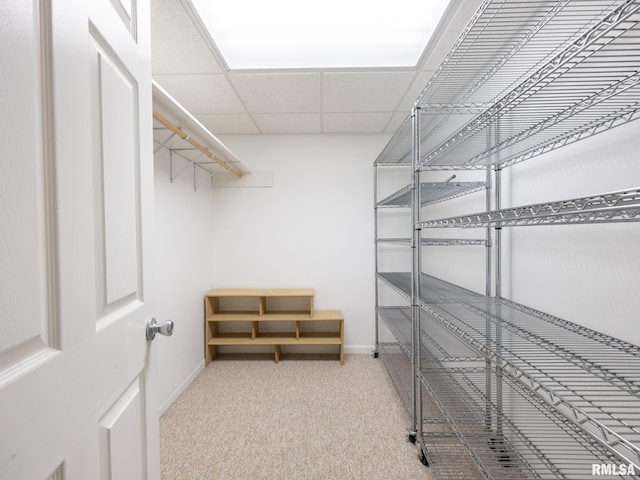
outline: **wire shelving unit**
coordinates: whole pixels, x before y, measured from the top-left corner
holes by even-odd
[[[414,109],[375,161],[376,188],[376,342],[384,361],[387,344],[378,341],[378,321],[384,324],[393,338],[394,353],[401,353],[405,367],[388,373],[393,376],[403,371],[405,400],[422,460],[437,478],[531,479],[594,479],[591,464],[627,465],[640,475],[640,350],[638,346],[504,298],[501,285],[502,229],[523,226],[627,223],[640,221],[640,187],[509,208],[502,208],[502,170],[637,119],[640,115],[640,0],[484,0],[417,99]],[[480,294],[423,273],[422,248],[438,246],[484,246],[487,258],[485,294]],[[420,218],[434,205],[484,190],[485,210],[444,218]],[[411,210],[412,237],[378,236],[378,211],[387,207]],[[377,195],[379,167],[407,166],[411,183],[378,201]],[[410,271],[379,271],[379,245],[409,246],[411,264]],[[455,171],[482,170],[485,182],[454,182],[455,175],[443,182],[425,182],[422,174],[436,170]],[[436,228],[484,228],[485,238],[436,238],[425,234]],[[389,307],[379,305],[378,289],[391,289],[407,304]],[[615,478],[634,478],[623,469]]]

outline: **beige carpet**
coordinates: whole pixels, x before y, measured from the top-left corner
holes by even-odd
[[[346,355],[343,367],[335,356],[285,355],[277,365],[272,356],[254,355],[231,355],[219,357],[206,368],[161,418],[162,480],[233,480],[322,479],[387,480],[430,479],[429,470],[419,462],[416,445],[405,442],[408,419],[380,360],[368,355]]]

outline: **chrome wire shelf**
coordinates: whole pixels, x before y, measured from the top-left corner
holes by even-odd
[[[422,302],[429,303],[456,303],[468,298],[473,299],[481,299],[485,297],[474,292],[429,275],[420,274],[421,292],[420,298]],[[407,299],[411,299],[411,274],[407,272],[378,272],[377,277],[395,291]]]
[[[497,371],[487,370],[484,358],[473,357],[474,351],[461,343],[460,339],[427,317],[421,321],[421,363],[420,376],[429,394],[428,398],[437,408],[422,406],[423,432],[422,438],[430,463],[434,462],[432,450],[440,451],[444,440],[446,447],[455,448],[463,444],[485,478],[497,479],[544,478],[585,478],[591,474],[591,464],[605,462],[611,463],[617,460],[611,453],[603,452],[592,438],[576,425],[568,423],[554,407],[533,396],[514,379],[496,375]],[[435,470],[436,478],[458,478],[449,473]],[[447,436],[449,431],[456,434],[457,442]],[[448,426],[443,428],[443,418]],[[506,410],[504,399],[508,399]]]
[[[429,227],[480,227],[492,226],[501,227],[535,225],[623,222],[640,221],[640,188],[608,193],[573,199],[525,206],[472,214],[468,214],[456,217],[419,222],[418,226],[422,228]]]
[[[485,478],[477,468],[473,460],[470,456],[467,450],[453,432],[447,433],[438,431],[442,429],[441,424],[447,423],[443,416],[441,421],[434,426],[438,429],[423,436],[422,441],[428,453],[428,461],[430,469],[435,478],[450,480],[484,480]],[[429,422],[428,427],[432,428],[435,424]]]
[[[488,298],[475,300],[467,299],[457,303],[422,303],[421,308],[443,326],[520,383],[530,394],[563,413],[563,422],[581,427],[594,442],[606,447],[607,451],[616,452],[620,461],[633,463],[640,472],[640,348],[620,340],[507,300]]]
[[[427,315],[423,315],[421,321],[420,344],[421,344],[420,353],[423,365],[436,363],[440,366],[450,363],[455,364],[463,363],[467,366],[481,367],[485,365],[486,358],[478,355],[478,353],[461,339],[454,336],[442,325]]]
[[[389,344],[384,344],[379,346],[379,357],[382,361],[397,394],[409,417],[411,414],[411,406],[413,401],[412,384],[412,369],[409,357],[396,346]]]
[[[601,449],[577,426],[567,423],[557,411],[523,389],[522,385],[506,375],[499,380],[503,396],[509,399],[509,415],[505,414],[499,400],[493,397],[487,398],[486,371],[482,368],[440,368],[436,365],[421,369],[420,376],[424,388],[429,393],[458,438],[471,454],[478,468],[487,479],[592,479],[592,464],[619,462],[614,456]],[[496,371],[489,378],[495,378]],[[425,438],[430,436],[428,429]]]
[[[485,190],[488,186],[488,182],[426,182],[420,184],[421,194],[421,205],[426,206],[446,201],[473,193]],[[403,188],[377,203],[377,207],[410,207],[412,200],[412,189],[410,185]]]
[[[419,243],[423,246],[486,246],[488,240],[484,239],[472,239],[460,238],[456,239],[450,238],[421,238]],[[405,246],[410,246],[412,240],[408,238],[379,238],[375,242]]]
[[[459,104],[488,103],[502,96],[550,60],[613,9],[618,2],[607,0],[591,0],[585,1],[559,0],[526,1],[520,0],[484,0],[419,96],[417,102],[422,105],[441,104]]]
[[[407,116],[403,122],[374,162],[374,166],[411,166],[411,148],[412,142],[411,121],[411,117]]]
[[[429,150],[421,159],[420,166],[443,165],[464,167],[478,164],[507,166],[619,124],[636,119],[640,111],[640,51],[637,47],[640,30],[640,1],[629,0],[622,2],[580,36],[504,95],[496,99],[492,106],[466,123]],[[488,150],[486,140],[497,128],[499,135],[498,143]],[[496,156],[508,148],[509,154]]]
[[[404,246],[410,246],[411,243],[411,239],[407,238],[402,238],[399,237],[395,238],[379,238],[375,240],[376,243],[387,244],[397,245]]]
[[[378,307],[377,310],[379,317],[385,324],[395,339],[398,346],[407,357],[410,358],[412,349],[411,338],[412,323],[411,322],[411,307]]]
[[[484,357],[479,357],[476,352],[461,340],[454,337],[441,325],[432,320],[428,329],[423,326],[421,340],[425,354],[424,361],[433,361],[431,352],[438,352],[438,362],[484,362]],[[396,341],[393,345],[398,345],[409,359],[411,355],[411,336],[412,324],[411,307],[393,306],[395,307],[378,307],[378,313]]]
[[[466,480],[481,479],[480,473],[476,471],[473,461],[458,439],[454,434],[430,397],[424,396],[422,400],[422,408],[423,416],[428,419],[430,434],[428,440],[429,464],[433,473],[449,480],[462,479]],[[410,307],[378,307],[378,314],[394,337],[397,343],[380,345],[380,356],[387,371],[398,396],[406,410],[407,414],[411,416],[412,393],[411,338],[412,323]],[[459,357],[447,356],[452,361],[458,361],[463,352],[470,354],[469,361],[480,361],[476,358],[471,356],[474,352],[458,340],[452,338],[453,345],[441,337],[442,341],[448,344],[448,352],[455,351]],[[436,340],[428,343],[429,347],[436,345]],[[438,345],[442,352],[444,348]],[[425,352],[427,347],[425,343]]]
[[[583,428],[594,441],[617,453],[620,460],[634,464],[640,472],[640,347],[504,299],[485,297],[427,275],[421,274],[421,309],[471,347],[479,355],[490,360],[525,386],[530,395],[545,401],[564,414],[563,421]],[[410,299],[410,273],[379,273],[379,278]],[[423,345],[433,351],[434,338],[431,330],[424,332]],[[486,331],[487,321],[491,326],[491,335],[487,337]],[[466,354],[459,357],[469,361],[473,356]],[[498,333],[503,337],[499,340],[495,337]]]
[[[416,102],[424,119],[422,127],[421,144],[439,137],[444,142],[476,117],[496,107],[504,97],[568,49],[580,44],[580,38],[602,23],[604,18],[612,12],[620,2],[612,0],[542,0],[536,1],[514,0],[485,0],[479,8],[420,94]],[[410,165],[411,140],[410,117],[407,117],[375,162],[375,166],[390,165]],[[433,165],[433,169],[448,169],[448,165]],[[466,168],[478,168],[478,165],[466,164]],[[481,153],[486,144],[478,146]],[[426,164],[432,162],[423,162],[424,169],[428,169]]]
[[[375,275],[381,282],[406,299],[411,300],[411,274],[407,272],[379,272]]]

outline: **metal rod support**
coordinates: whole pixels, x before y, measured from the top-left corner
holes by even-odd
[[[414,107],[412,111],[412,176],[411,180],[412,200],[411,217],[412,241],[411,245],[412,257],[412,278],[411,287],[412,293],[411,297],[412,313],[412,394],[413,399],[412,412],[412,431],[418,432],[418,436],[422,437],[422,428],[419,419],[419,385],[416,373],[419,367],[420,323],[420,309],[419,305],[420,289],[420,273],[421,269],[420,256],[420,231],[417,227],[420,217],[420,172],[418,165],[420,154],[420,108]]]
[[[214,160],[226,170],[238,177],[242,177],[242,173],[231,166],[223,160],[219,158],[196,140],[189,135],[162,115],[155,111],[153,111],[153,118],[168,128],[175,133],[182,139],[186,141],[206,155]]]

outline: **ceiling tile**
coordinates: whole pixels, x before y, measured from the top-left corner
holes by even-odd
[[[301,113],[303,114],[259,114],[253,115],[253,118],[258,125],[262,133],[321,133],[321,114]]]
[[[415,73],[412,69],[408,71],[388,72],[377,72],[373,73],[365,72],[356,73],[334,72],[324,74],[324,106],[326,112],[385,112],[394,111],[404,95],[406,89]]]
[[[319,112],[321,108],[321,73],[265,73],[263,74],[231,74],[230,79],[248,110],[252,113],[282,113],[305,112]]]
[[[392,115],[391,113],[326,113],[324,116],[324,132],[329,133],[354,133],[377,132],[383,132]]]
[[[216,135],[229,134],[256,134],[260,132],[248,114],[201,114],[196,116],[199,121],[213,133]]]
[[[175,0],[152,0],[151,5],[151,15],[152,69],[154,74],[172,74],[179,73],[183,74],[198,73],[218,73],[223,71],[218,61],[203,39],[180,2]]]
[[[224,75],[156,75],[154,78],[161,86],[190,112],[194,115],[209,113],[246,113],[242,104]]]
[[[202,27],[196,24],[196,15],[191,11],[190,0],[151,0],[153,74],[158,83],[213,132],[219,134],[351,132],[357,131],[394,132],[410,111],[417,97],[475,10],[484,0],[453,0],[447,17],[425,50],[416,68],[380,69],[307,69],[228,71],[209,35],[202,35]]]

